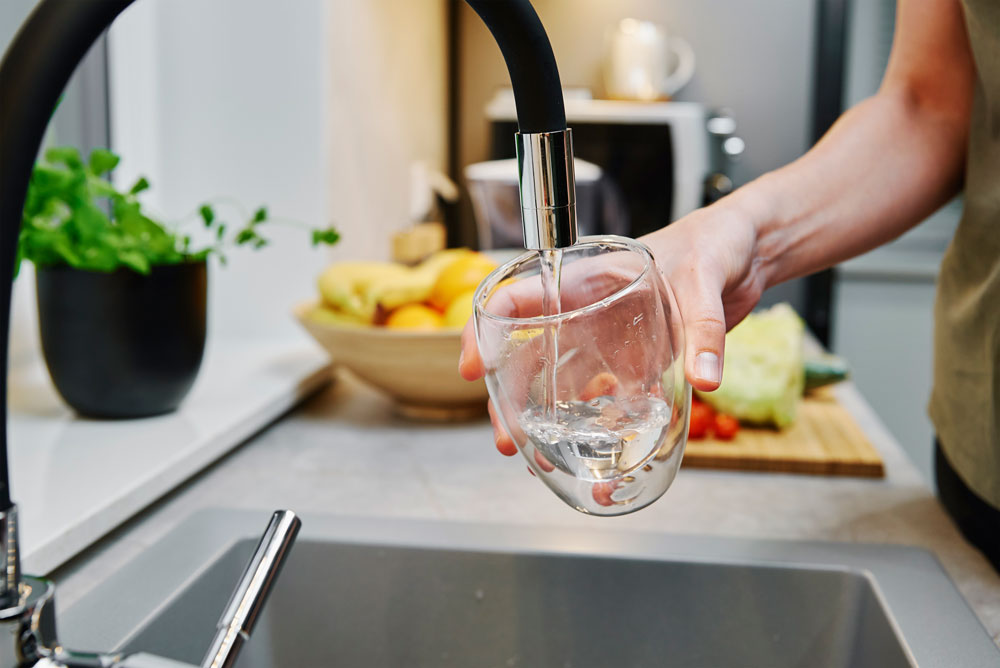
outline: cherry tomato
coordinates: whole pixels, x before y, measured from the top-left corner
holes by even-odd
[[[613,500],[612,495],[621,483],[617,482],[597,482],[592,488],[592,496],[596,503],[606,507],[614,505],[615,501]]]
[[[699,439],[707,436],[714,423],[714,412],[711,407],[702,402],[696,400],[692,401],[690,423],[688,437],[692,439]]]
[[[722,440],[730,440],[738,433],[740,426],[737,419],[729,415],[721,414],[716,414],[714,421],[714,429],[715,437]]]

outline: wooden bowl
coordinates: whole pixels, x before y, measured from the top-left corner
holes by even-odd
[[[461,346],[460,331],[412,332],[373,327],[341,325],[314,321],[306,315],[317,305],[313,302],[298,306],[295,310],[296,317],[302,326],[327,350],[335,364],[345,367],[358,377],[392,397],[401,413],[409,417],[434,420],[455,420],[479,416],[485,412],[488,395],[484,381],[468,382],[460,376],[457,369]]]

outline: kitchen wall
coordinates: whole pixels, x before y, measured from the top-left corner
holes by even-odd
[[[732,108],[747,147],[744,158],[734,171],[735,182],[744,183],[801,155],[809,147],[816,3],[797,0],[760,0],[750,3],[737,0],[573,0],[534,0],[534,5],[551,39],[564,87],[589,87],[597,98],[603,95],[601,72],[605,29],[622,18],[632,17],[660,22],[689,41],[697,56],[696,74],[691,83],[676,96],[678,100],[697,101],[709,107]],[[490,157],[484,107],[496,89],[510,85],[500,52],[479,19],[461,2],[458,94],[461,122],[459,126],[459,167]],[[788,300],[801,306],[801,287],[797,282],[769,294],[769,301]]]
[[[203,200],[229,196],[250,208],[266,202],[272,214],[319,226],[335,223],[344,239],[333,251],[309,249],[307,234],[297,229],[274,229],[272,246],[262,251],[232,251],[227,268],[212,267],[210,324],[213,337],[268,337],[298,334],[288,312],[294,303],[313,297],[315,277],[331,258],[387,258],[389,234],[406,223],[409,206],[409,163],[420,158],[441,169],[445,166],[446,53],[444,0],[401,2],[394,0],[142,0],[125,12],[110,32],[112,142],[125,158],[115,177],[126,184],[142,173],[154,184],[147,203],[170,221],[185,217]]]
[[[5,0],[0,6],[0,53],[4,52],[21,24],[28,15],[37,0]]]

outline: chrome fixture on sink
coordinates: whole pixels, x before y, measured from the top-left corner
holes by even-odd
[[[2,666],[35,666],[77,668],[183,668],[186,664],[142,653],[128,655],[80,652],[65,649],[55,638],[55,585],[46,579],[26,575],[19,584],[20,601],[18,605],[0,611],[0,661]],[[302,522],[292,511],[275,511],[235,590],[218,623],[216,635],[200,665],[204,668],[220,668],[234,665],[237,655],[250,634],[293,544]],[[11,657],[16,657],[16,663],[7,663]]]
[[[93,43],[134,0],[41,0],[16,36],[0,65],[0,146],[0,274],[12,278],[24,201],[32,169],[47,123],[69,78]],[[572,141],[566,122],[558,71],[549,41],[529,0],[466,0],[488,27],[501,50],[511,77],[519,125],[517,136],[525,248],[538,250],[567,247],[577,242],[577,226]],[[4,283],[0,291],[0,311],[3,317],[0,346],[4,359],[0,367],[0,629],[0,668],[47,666],[116,668],[176,668],[186,664],[145,654],[124,655],[70,652],[56,640],[53,584],[42,578],[20,575],[17,510],[10,497],[7,452],[7,357],[10,323],[11,283]],[[301,524],[292,512],[280,511],[275,513],[225,612],[216,637],[201,666],[232,667]]]

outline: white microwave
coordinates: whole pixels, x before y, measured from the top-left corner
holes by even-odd
[[[702,206],[706,200],[706,186],[714,173],[722,169],[715,156],[717,139],[708,130],[709,113],[701,104],[689,102],[638,102],[590,99],[586,97],[567,94],[565,105],[568,126],[572,127],[575,157],[597,164],[619,189],[628,212],[630,236],[639,236],[659,228]],[[513,136],[516,131],[516,116],[513,96],[509,90],[500,90],[487,105],[486,113],[491,125],[491,159],[515,158]]]

